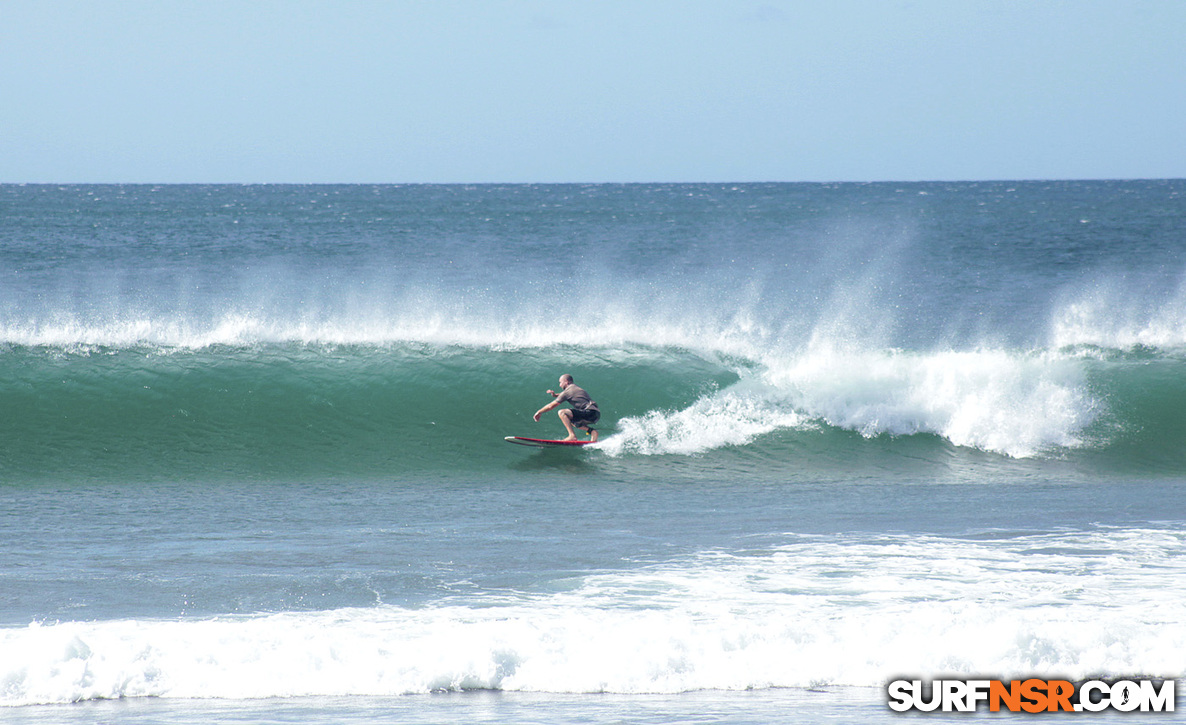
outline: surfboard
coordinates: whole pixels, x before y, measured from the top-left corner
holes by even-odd
[[[592,442],[579,440],[573,441],[553,440],[532,438],[515,436],[507,436],[503,439],[508,442],[520,445],[536,447],[578,447],[586,445]]]

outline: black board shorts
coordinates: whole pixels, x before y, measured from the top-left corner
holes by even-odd
[[[583,410],[574,408],[572,410],[572,422],[575,427],[584,427],[596,423],[600,417],[600,412],[595,409],[587,409]]]

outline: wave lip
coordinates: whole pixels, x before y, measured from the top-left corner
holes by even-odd
[[[746,307],[726,313],[711,306],[688,315],[686,301],[663,299],[665,294],[653,290],[619,289],[616,296],[580,313],[580,324],[569,329],[557,315],[550,297],[538,292],[509,300],[491,292],[464,289],[452,294],[429,287],[369,296],[349,294],[312,293],[306,303],[246,299],[209,302],[191,307],[165,299],[155,308],[122,307],[116,303],[91,309],[68,305],[21,311],[18,305],[6,311],[0,300],[0,344],[71,349],[82,346],[125,348],[157,347],[183,349],[285,343],[371,345],[414,343],[510,349],[555,347],[559,341],[582,348],[639,345],[688,349],[711,355],[747,355],[772,333],[754,320]]]

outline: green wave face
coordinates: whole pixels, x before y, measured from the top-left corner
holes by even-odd
[[[262,343],[192,349],[142,347],[70,348],[9,346],[0,351],[0,389],[6,412],[0,424],[0,476],[5,482],[61,480],[297,480],[332,477],[379,478],[412,474],[504,475],[508,470],[599,470],[624,479],[651,473],[716,478],[785,478],[808,472],[858,477],[870,471],[916,474],[990,468],[1011,476],[1041,466],[1068,466],[1107,473],[1186,471],[1186,427],[1180,412],[1186,404],[1186,361],[1172,352],[1069,351],[1058,353],[864,353],[851,357],[747,359],[679,348],[640,345],[508,348],[412,343],[353,345]],[[537,424],[531,418],[566,371],[595,397],[603,412],[600,445],[580,452],[539,453],[505,445],[503,436],[559,437],[565,432],[553,412]]]
[[[382,476],[414,471],[490,471],[523,457],[501,441],[504,435],[562,436],[563,428],[553,412],[538,424],[530,416],[547,401],[560,373],[570,372],[601,401],[605,423],[653,409],[684,407],[706,392],[739,379],[728,366],[676,350],[498,350],[414,345],[332,347],[283,344],[241,348],[165,351],[149,349],[94,349],[82,352],[12,347],[0,354],[0,376],[7,415],[0,424],[0,475],[9,480],[69,478],[199,479],[273,477]]]

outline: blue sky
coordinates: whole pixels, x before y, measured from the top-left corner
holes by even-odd
[[[835,0],[804,2],[613,0],[222,1],[66,2],[55,0],[0,1],[0,182],[525,182],[790,181],[1185,177],[1186,165],[1186,2],[1179,0]]]

